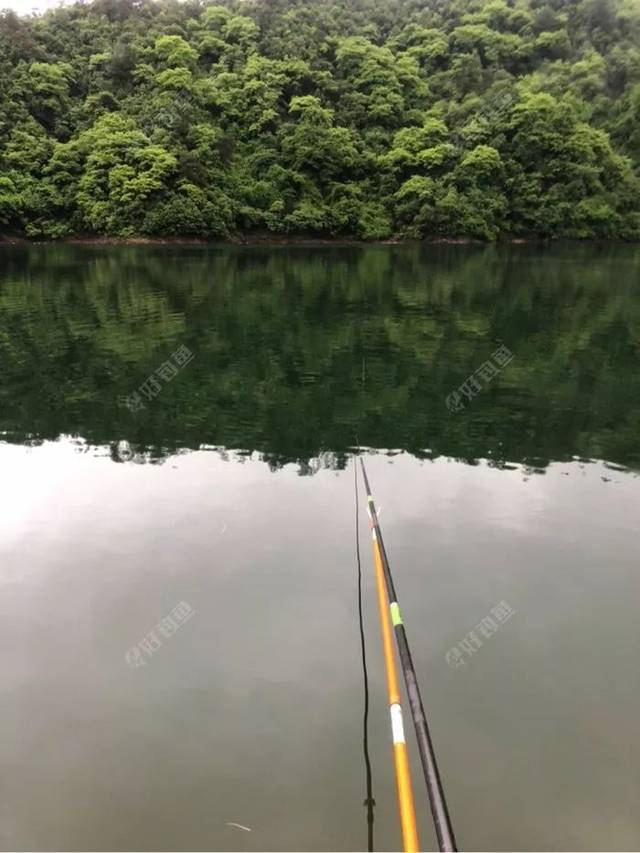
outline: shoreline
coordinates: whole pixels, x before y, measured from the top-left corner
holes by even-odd
[[[225,237],[212,238],[192,237],[148,237],[140,235],[129,237],[90,235],[77,235],[58,239],[32,238],[19,235],[0,236],[0,248],[4,245],[114,245],[185,246],[194,245],[205,246],[209,245],[252,246],[262,245],[269,246],[354,246],[405,245],[427,243],[493,245],[488,242],[469,237],[449,238],[410,238],[392,237],[387,239],[366,241],[355,237],[319,237],[299,235],[280,235],[261,232],[250,232],[242,234],[235,234]],[[514,239],[508,242],[529,242],[528,239]]]
[[[315,237],[299,235],[279,235],[257,232],[212,239],[195,237],[151,237],[139,236],[127,237],[87,235],[71,236],[59,239],[33,238],[17,235],[0,236],[0,248],[6,247],[42,245],[111,246],[148,246],[152,247],[167,246],[249,246],[298,247],[362,247],[424,245],[478,246],[493,247],[519,245],[547,245],[559,243],[602,245],[638,245],[639,241],[594,238],[584,239],[565,237],[544,237],[530,236],[526,237],[506,236],[492,242],[470,237],[438,237],[408,238],[394,237],[382,240],[367,241],[350,237]]]

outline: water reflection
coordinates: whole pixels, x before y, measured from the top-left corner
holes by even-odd
[[[375,491],[457,835],[463,849],[634,849],[639,779],[633,749],[640,695],[637,677],[637,528],[640,404],[638,250],[633,248],[478,249],[406,247],[354,249],[108,249],[33,247],[0,252],[0,585],[0,670],[3,785],[0,846],[5,849],[362,850],[367,840],[362,737],[362,678],[357,604],[352,453],[363,452]],[[399,839],[385,695],[367,531],[362,518],[364,628],[369,641],[370,737],[377,849],[397,849]],[[451,668],[446,653],[500,602],[509,602],[516,615],[462,667]],[[456,413],[445,400],[503,344],[514,358]],[[195,614],[139,667],[130,667],[126,655],[185,601]],[[415,774],[423,849],[435,846],[418,769]],[[136,409],[121,403],[153,374],[161,388]],[[155,373],[182,346],[194,354],[179,372]]]
[[[1,445],[0,542],[2,549],[2,763],[8,770],[3,785],[2,846],[8,849],[364,850],[366,842],[362,755],[362,680],[358,631],[352,471],[319,469],[314,477],[301,477],[294,463],[273,472],[260,458],[201,451],[179,455],[161,464],[112,464],[109,448],[86,448],[64,439],[36,447]],[[633,741],[640,695],[636,677],[638,475],[576,462],[550,464],[544,475],[441,460],[421,462],[404,453],[368,455],[367,468],[382,509],[382,522],[457,832],[465,849],[633,849],[639,789]],[[363,580],[371,698],[371,754],[375,783],[376,849],[397,849],[399,837],[370,553],[363,547]],[[462,669],[451,669],[445,655],[476,623],[504,599],[517,613]],[[124,655],[183,600],[196,614],[140,668],[131,668]],[[423,846],[433,850],[434,839],[415,768]]]
[[[234,249],[188,249],[33,247],[0,252],[0,426],[9,441],[33,442],[67,433],[100,445],[128,441],[134,453],[160,458],[181,449],[213,445],[260,452],[273,466],[322,458],[340,468],[354,443],[407,450],[419,457],[490,458],[497,464],[519,462],[543,469],[549,462],[583,455],[635,467],[640,461],[636,438],[640,412],[638,249],[571,246],[545,250],[517,247],[507,249],[414,247]],[[447,409],[446,398],[481,368],[501,344],[514,353],[513,360],[456,413]],[[182,347],[193,353],[193,360],[169,378],[161,370]],[[154,376],[154,390],[138,409],[123,404]]]

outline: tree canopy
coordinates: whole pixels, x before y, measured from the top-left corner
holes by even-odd
[[[197,0],[98,0],[61,7],[40,16],[20,17],[10,11],[0,13],[0,230],[52,239],[76,234],[223,237],[239,232],[355,237],[366,240],[396,237],[470,237],[485,240],[508,236],[639,239],[640,235],[640,7],[635,0],[285,0],[231,0],[214,6]]]

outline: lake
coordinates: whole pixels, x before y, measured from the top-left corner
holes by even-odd
[[[640,248],[568,245],[542,247],[420,246],[14,246],[0,249],[0,549],[1,581],[0,846],[17,850],[361,850],[366,848],[365,772],[362,745],[363,684],[358,616],[354,458],[360,453],[367,464],[460,849],[474,850],[638,849],[640,781],[636,747],[640,694],[638,655],[640,453]],[[361,482],[359,524],[369,695],[376,849],[399,849],[400,839],[370,540]],[[408,736],[423,850],[436,847],[412,731]]]

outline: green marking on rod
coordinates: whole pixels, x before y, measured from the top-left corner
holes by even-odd
[[[390,603],[390,610],[393,627],[404,624],[403,623],[399,606],[397,602]]]

